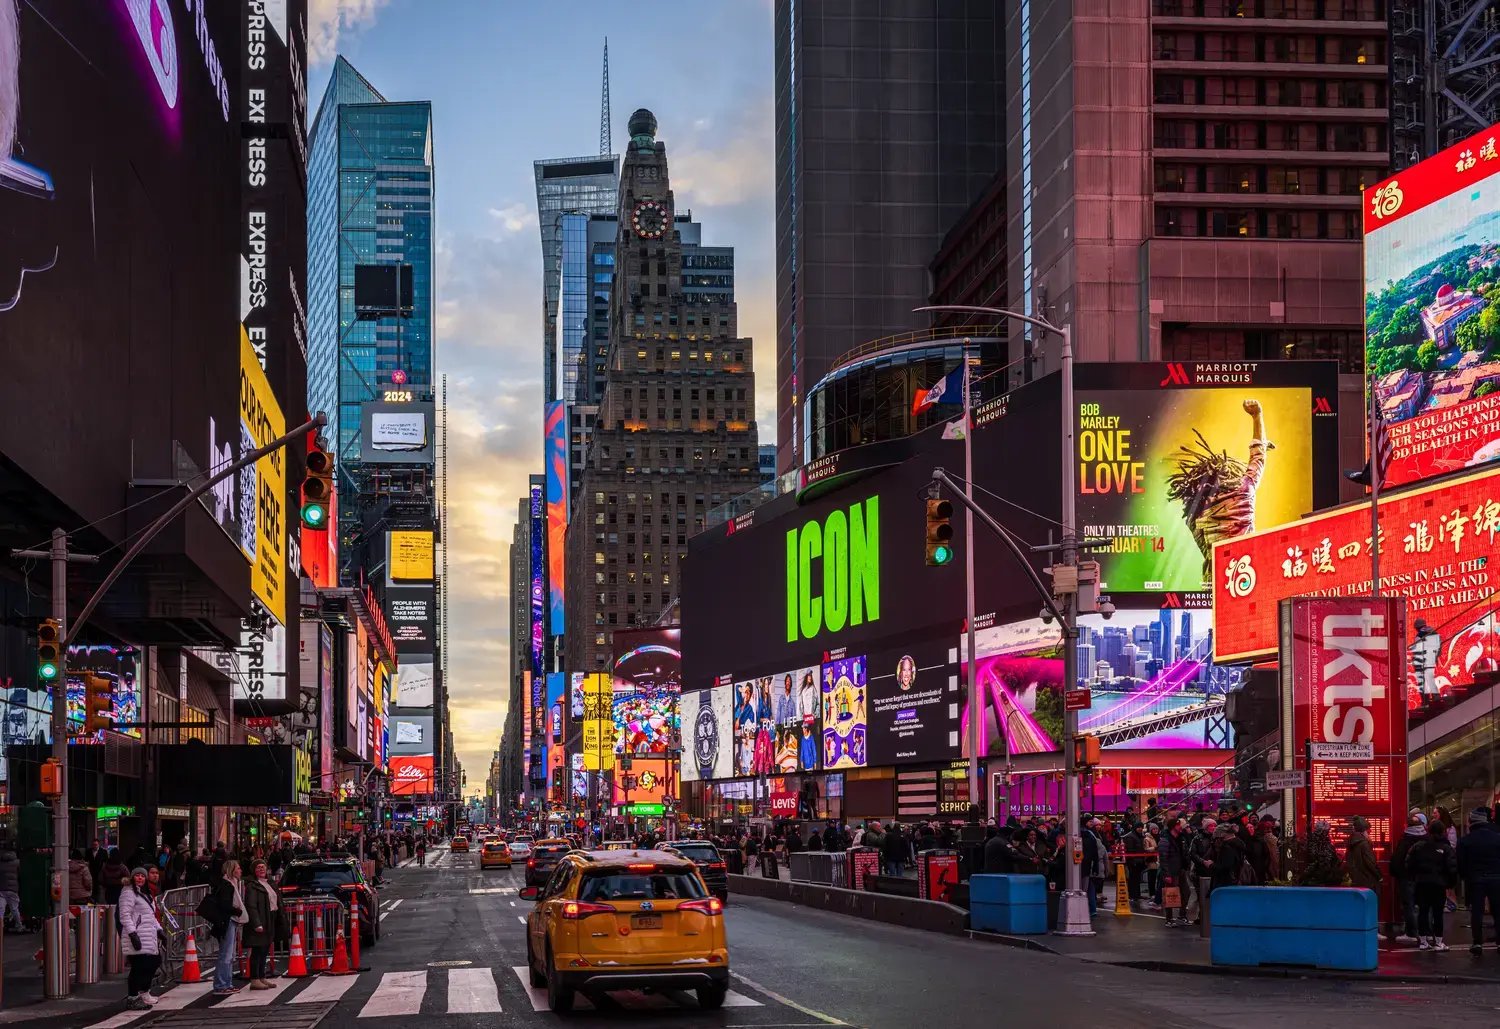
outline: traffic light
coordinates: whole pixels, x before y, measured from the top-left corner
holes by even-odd
[[[954,556],[951,541],[953,533],[951,524],[952,506],[950,501],[943,499],[927,499],[926,504],[926,565],[931,566],[941,566],[950,563]]]
[[[37,677],[39,682],[51,682],[58,678],[62,669],[62,634],[60,621],[49,617],[40,623],[37,630]]]
[[[306,474],[302,484],[302,498],[301,517],[304,527],[313,530],[327,529],[329,506],[334,490],[333,481],[334,463],[332,454],[326,450],[321,442],[316,442],[313,449],[307,453],[305,461]]]
[[[1096,735],[1082,734],[1075,737],[1075,766],[1079,768],[1097,767],[1101,761],[1101,744],[1099,739]]]
[[[85,686],[85,733],[91,733],[112,727],[113,702],[111,682],[102,676],[86,672],[82,673]]]

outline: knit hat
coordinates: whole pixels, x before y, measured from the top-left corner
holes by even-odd
[[[148,873],[145,867],[138,866],[131,871],[132,879],[136,874],[145,877],[149,874]]]
[[[1481,806],[1472,810],[1468,817],[1469,824],[1476,824],[1489,822],[1491,818],[1490,810],[1486,807]]]

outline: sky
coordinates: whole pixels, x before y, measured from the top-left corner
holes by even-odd
[[[481,793],[509,702],[508,549],[528,474],[542,472],[542,268],[532,163],[535,159],[592,155],[598,152],[602,48],[609,37],[614,150],[623,150],[629,113],[643,106],[656,113],[677,205],[703,224],[705,244],[735,246],[741,332],[754,338],[761,442],[774,442],[774,148],[772,0],[386,0],[309,0],[309,119],[322,96],[335,55],[342,54],[389,100],[430,100],[433,104],[437,218],[437,373],[448,375],[448,521],[449,696],[456,750],[467,777],[466,794]]]

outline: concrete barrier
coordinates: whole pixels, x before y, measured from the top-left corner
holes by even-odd
[[[1045,877],[1038,875],[1015,875],[981,874],[972,877],[969,883],[970,905],[970,924],[972,929],[998,933],[1043,934],[1048,931],[1048,889]]]
[[[967,912],[955,905],[866,891],[858,891],[815,884],[729,875],[731,899],[737,894],[779,900],[861,918],[954,935],[964,935],[967,930]]]
[[[1210,955],[1213,965],[1236,966],[1287,965],[1350,971],[1375,971],[1378,963],[1377,899],[1374,893],[1364,889],[1292,887],[1222,887],[1214,890],[1209,910],[1212,926]]]

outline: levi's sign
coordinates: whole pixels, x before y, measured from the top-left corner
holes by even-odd
[[[812,520],[786,533],[786,642],[813,638],[826,631],[832,633],[880,619],[880,567],[879,496],[873,496],[846,509],[834,510],[821,520]]]

